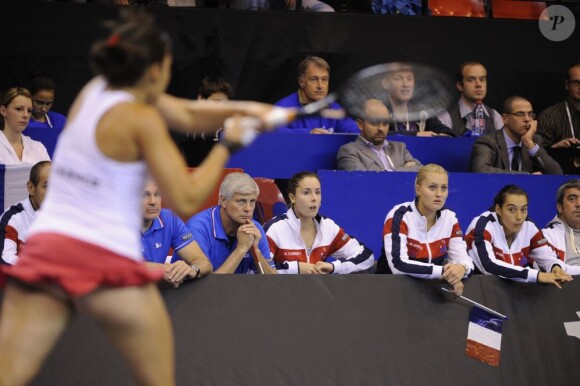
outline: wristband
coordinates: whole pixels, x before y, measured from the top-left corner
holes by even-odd
[[[233,154],[242,147],[240,144],[237,144],[223,138],[221,138],[218,143],[222,145],[227,149],[231,156],[232,153]]]

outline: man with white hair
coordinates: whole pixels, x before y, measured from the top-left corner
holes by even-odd
[[[269,258],[270,254],[268,243],[264,230],[258,222],[253,220],[253,215],[259,192],[256,182],[247,173],[230,173],[224,178],[219,191],[219,204],[203,211],[192,217],[186,224],[191,233],[203,252],[209,259],[213,266],[213,273],[219,274],[234,273],[254,273],[275,274],[276,270],[273,260]],[[267,260],[264,256],[268,256]]]

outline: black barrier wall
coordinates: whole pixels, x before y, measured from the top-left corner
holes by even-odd
[[[576,312],[580,310],[580,281],[576,280],[560,290],[550,286],[516,283],[493,277],[473,277],[467,280],[464,295],[507,315],[502,337],[500,367],[496,368],[465,356],[466,341],[470,306],[442,293],[440,281],[422,281],[407,277],[386,275],[298,276],[215,275],[186,285],[176,290],[165,290],[163,294],[173,322],[176,347],[177,385],[185,385],[497,385],[524,386],[547,385],[578,385],[580,378],[580,339],[566,335],[563,322],[580,322]],[[83,318],[75,318],[33,385],[130,385],[130,377],[121,360],[92,322]]]
[[[472,59],[480,60],[489,67],[488,104],[498,109],[507,96],[518,94],[531,99],[537,112],[565,97],[563,71],[571,63],[580,59],[577,48],[580,41],[578,27],[571,37],[562,42],[552,42],[543,37],[536,21],[431,17],[384,16],[368,14],[329,14],[237,11],[231,10],[162,7],[151,7],[160,23],[174,39],[174,76],[169,90],[179,96],[194,97],[204,75],[221,74],[234,85],[237,98],[274,102],[296,89],[296,64],[307,54],[322,55],[332,66],[331,88],[336,87],[353,72],[370,65],[388,61],[418,61],[439,67],[451,76],[461,62]],[[53,73],[60,87],[54,106],[55,111],[67,112],[73,98],[90,76],[86,58],[90,43],[104,32],[99,27],[99,21],[116,16],[117,7],[92,4],[73,4],[41,1],[37,2],[0,1],[0,35],[5,43],[0,51],[0,89],[20,84],[28,72],[41,70]]]

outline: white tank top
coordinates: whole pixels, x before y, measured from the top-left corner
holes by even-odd
[[[132,162],[119,162],[111,159],[102,153],[96,144],[96,127],[102,116],[113,107],[123,102],[133,102],[134,96],[126,92],[106,90],[107,84],[103,78],[87,88],[82,104],[75,117],[67,126],[60,136],[53,161],[47,194],[37,219],[32,228],[30,235],[42,232],[55,232],[94,244],[135,260],[142,260],[140,230],[142,222],[142,200],[146,174],[146,166],[144,161]]]

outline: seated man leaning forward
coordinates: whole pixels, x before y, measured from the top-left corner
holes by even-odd
[[[295,108],[299,108],[310,103],[319,101],[327,97],[329,90],[330,68],[329,64],[322,58],[314,56],[308,56],[298,65],[298,83],[299,87],[298,91],[287,96],[276,103],[277,106]],[[340,119],[327,118],[316,116],[311,116],[301,117],[288,124],[288,126],[279,128],[277,132],[294,133],[329,134],[334,132],[339,133],[359,133],[354,120],[348,117]],[[334,102],[329,105],[329,109],[343,109],[338,103]]]
[[[213,207],[203,211],[192,217],[186,224],[205,255],[209,258],[215,273],[256,273],[277,274],[273,260],[264,256],[270,256],[269,248],[265,233],[261,225],[252,219],[259,192],[259,188],[253,179],[246,173],[230,173],[224,178],[219,191],[219,205]]]
[[[364,116],[356,120],[358,126],[361,132],[355,141],[341,146],[337,156],[338,169],[345,170],[380,171],[416,171],[418,167],[422,166],[421,162],[413,157],[406,147],[405,143],[386,140],[390,124],[390,112],[382,101],[375,99],[370,99],[365,104]]]
[[[504,101],[502,118],[504,125],[503,129],[480,137],[474,142],[471,154],[471,171],[481,173],[535,174],[562,174],[562,170],[559,164],[550,157],[540,143],[540,138],[536,134],[537,122],[530,101],[520,96],[511,96]]]
[[[186,279],[193,279],[203,277],[212,272],[212,267],[181,219],[169,209],[161,209],[161,193],[157,185],[152,181],[147,183],[144,189],[143,202],[142,247],[144,258],[148,265],[155,266],[164,265],[164,280],[177,287]],[[171,247],[175,253],[170,262],[166,262]]]

